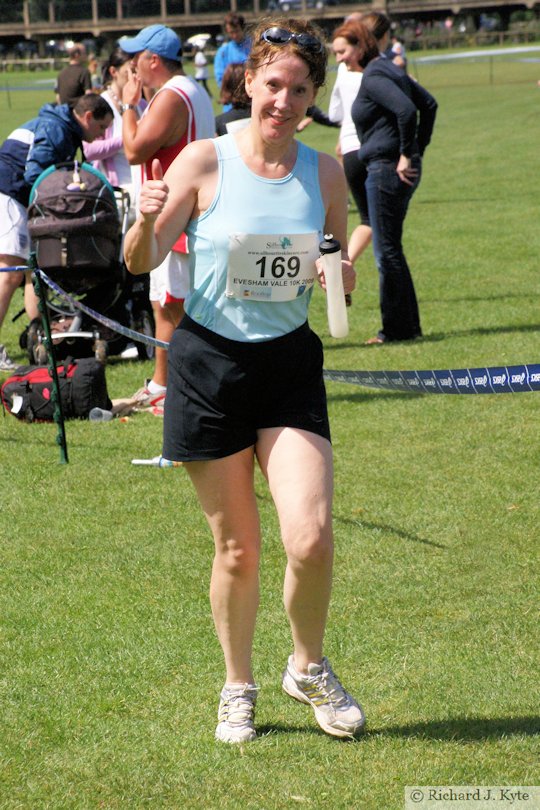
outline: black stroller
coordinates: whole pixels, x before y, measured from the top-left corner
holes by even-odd
[[[78,307],[77,303],[108,320],[149,336],[154,335],[154,322],[148,296],[149,276],[135,277],[128,273],[122,259],[123,238],[126,231],[130,200],[127,192],[111,186],[104,175],[88,164],[75,161],[50,167],[39,176],[31,190],[28,214],[28,227],[37,266],[70,299],[47,287],[47,307],[57,359],[93,356],[105,363],[108,356],[121,354],[132,340],[110,325],[101,323]],[[41,318],[31,322],[21,336],[21,347],[26,348],[31,364],[44,364],[48,361]],[[140,359],[152,359],[154,347],[137,341],[137,354]]]

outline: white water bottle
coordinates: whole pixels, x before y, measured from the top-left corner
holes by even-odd
[[[333,234],[328,234],[320,244],[319,248],[323,261],[327,301],[327,313],[330,335],[335,338],[343,338],[347,336],[349,329],[342,275],[341,256],[341,244],[333,238]]]
[[[161,455],[146,459],[132,459],[132,464],[142,466],[150,466],[164,468],[172,468],[179,467],[183,466],[183,462],[177,461],[173,461],[165,458]]]

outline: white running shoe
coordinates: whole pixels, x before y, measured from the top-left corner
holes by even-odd
[[[223,742],[236,743],[247,742],[256,739],[256,732],[254,726],[254,718],[257,693],[257,687],[253,684],[226,685],[221,692],[218,716],[218,724],[216,729],[215,738]]]
[[[132,342],[121,352],[120,357],[123,359],[138,359],[138,351],[136,346]]]
[[[16,367],[15,363],[10,358],[4,345],[0,343],[0,371],[13,371]]]
[[[285,692],[298,701],[312,706],[314,710],[316,719],[321,728],[330,735],[345,738],[354,737],[362,730],[365,722],[365,716],[361,707],[343,687],[333,671],[327,658],[323,658],[321,664],[312,663],[308,664],[308,674],[304,675],[298,672],[295,667],[293,654],[288,658],[288,664],[283,674],[282,686]]]
[[[164,411],[164,404],[166,392],[166,388],[164,386],[161,391],[157,393],[153,393],[147,388],[151,380],[147,379],[144,386],[137,390],[131,397],[134,407],[136,411],[150,411],[153,415],[163,417]]]

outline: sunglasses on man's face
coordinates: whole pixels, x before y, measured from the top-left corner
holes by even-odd
[[[265,30],[261,35],[261,39],[270,44],[279,46],[284,45],[292,41],[305,51],[313,53],[322,53],[326,46],[316,37],[307,33],[295,33],[284,28],[278,27],[272,27]]]

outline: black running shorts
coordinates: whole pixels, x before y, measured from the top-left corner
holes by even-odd
[[[201,326],[185,315],[171,340],[168,355],[168,381],[164,412],[163,457],[175,461],[205,460],[222,458],[256,444],[258,428],[286,426],[305,430],[331,440],[323,375],[323,349],[319,337],[305,324],[287,335],[265,342],[245,342],[229,340]]]

